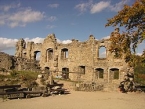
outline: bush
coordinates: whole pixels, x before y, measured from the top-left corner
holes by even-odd
[[[17,75],[17,71],[14,70],[10,72],[10,74],[13,78],[14,77]]]
[[[4,80],[6,78],[10,79],[13,78],[12,81],[6,81],[8,82],[1,81],[0,84],[2,85],[7,84],[11,85],[14,84],[18,84],[23,81],[28,85],[26,86],[31,86],[31,82],[32,84],[37,77],[38,73],[39,72],[25,71],[18,71],[14,70],[10,72],[10,75],[0,75],[0,80]],[[32,86],[35,85],[37,84],[33,84]]]
[[[145,85],[145,71],[144,70],[145,68],[140,68],[138,69],[139,68],[135,69],[135,81],[141,84]]]

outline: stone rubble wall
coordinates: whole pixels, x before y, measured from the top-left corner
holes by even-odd
[[[1,74],[7,73],[11,70],[16,70],[20,71],[24,70],[29,71],[38,71],[36,72],[40,71],[40,67],[39,62],[32,60],[28,60],[30,59],[23,58],[12,56],[9,55],[3,52],[0,52],[0,70]]]
[[[80,77],[82,81],[105,81],[103,82],[121,81],[123,78],[123,73],[128,66],[127,65],[123,59],[123,58],[118,59],[114,58],[114,54],[109,51],[110,42],[109,39],[96,40],[94,36],[90,35],[88,40],[83,42],[77,41],[79,40],[72,39],[72,42],[67,44],[58,43],[56,39],[55,34],[50,34],[45,38],[43,43],[36,44],[33,42],[29,42],[27,43],[27,47],[25,46],[25,42],[22,38],[18,41],[19,47],[15,47],[21,49],[17,50],[19,49],[16,50],[16,54],[19,54],[20,57],[23,58],[34,60],[36,60],[37,51],[41,53],[40,58],[40,62],[39,62],[41,70],[43,70],[48,67],[49,71],[53,71],[58,74],[62,74],[62,70],[65,69],[69,69],[69,72],[73,72],[75,73],[69,73],[69,79],[73,80],[77,80],[78,76],[76,72],[80,72],[80,67],[84,67],[85,71],[85,74],[81,74]],[[103,69],[104,71],[103,78],[99,79],[98,78],[94,78],[94,73],[97,68]],[[106,48],[106,58],[99,58],[99,50],[102,46]],[[116,80],[112,80],[111,71],[114,71],[114,69],[118,69],[119,71],[119,78]],[[66,55],[68,55],[64,60],[62,57],[62,51],[63,49],[67,50],[68,54]],[[120,34],[119,31],[115,31],[110,34],[116,35]],[[49,54],[50,56],[52,52],[51,60],[49,56]]]
[[[9,70],[13,67],[12,63],[13,59],[12,61],[12,56],[10,56],[7,54],[3,52],[0,52],[0,68],[2,69],[3,68],[7,70]]]
[[[44,39],[43,43],[39,43],[29,42],[26,43],[24,39],[21,39],[17,42],[16,47],[15,62],[13,62],[13,65],[12,64],[11,60],[8,58],[4,61],[1,55],[0,59],[2,60],[1,65],[2,66],[3,66],[7,69],[9,69],[13,66],[14,66],[15,69],[20,70],[44,70],[47,68],[48,72],[54,73],[54,75],[59,75],[63,74],[63,70],[67,70],[69,72],[67,80],[68,79],[75,81],[94,81],[100,83],[110,83],[110,84],[114,83],[114,84],[118,83],[123,80],[124,74],[124,73],[128,67],[127,63],[124,62],[126,61],[122,58],[118,59],[114,57],[114,54],[109,51],[110,41],[109,39],[96,40],[94,36],[90,35],[88,40],[83,42],[74,39],[73,38],[71,43],[65,44],[57,42],[57,40],[55,36],[55,34],[50,34]],[[104,58],[100,58],[99,55],[99,50],[102,46],[106,48],[106,57]],[[115,70],[119,71],[119,78],[115,79],[113,78]],[[100,78],[96,71],[101,71],[99,70],[103,70],[103,78]],[[40,59],[38,62],[36,59],[37,53],[40,52]],[[110,34],[112,35],[116,35],[120,34],[119,32],[115,30],[115,31]],[[7,68],[6,67],[5,65],[8,65]],[[65,54],[66,56],[63,55]]]

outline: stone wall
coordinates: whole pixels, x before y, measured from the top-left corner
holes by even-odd
[[[15,68],[13,69],[20,71],[26,70],[24,71],[30,71],[39,72],[40,70],[39,62],[35,60],[29,60],[31,59],[17,57],[15,63],[14,64]]]
[[[39,62],[34,60],[26,59],[28,58],[23,58],[19,57],[11,56],[3,52],[0,52],[0,71],[2,72],[6,72],[12,70],[16,70],[20,71],[24,70],[31,71],[40,71],[40,69]]]
[[[50,34],[45,38],[43,43],[39,43],[35,44],[34,42],[28,42],[26,47],[26,42],[22,39],[19,40],[16,46],[16,57],[24,58],[26,59],[30,59],[34,61],[36,60],[36,56],[39,51],[40,53],[40,60],[39,62],[41,70],[47,69],[49,73],[50,72],[51,72],[55,75],[61,75],[66,73],[68,77],[65,79],[77,80],[79,75],[80,76],[80,80],[85,81],[97,81],[102,82],[115,83],[121,81],[122,81],[124,73],[122,72],[126,72],[127,66],[123,58],[118,59],[114,58],[114,54],[109,51],[110,42],[109,39],[98,40],[97,41],[93,35],[90,35],[88,40],[83,42],[77,41],[79,40],[72,39],[72,42],[67,44],[58,43],[56,39],[55,34]],[[99,51],[101,47],[105,47],[106,51],[106,56],[105,58],[99,57]],[[115,35],[120,33],[119,32],[115,30],[115,31],[110,33]],[[67,72],[69,73],[68,75]]]
[[[0,69],[10,70],[13,66],[13,63],[12,56],[10,56],[7,54],[3,52],[0,52]]]

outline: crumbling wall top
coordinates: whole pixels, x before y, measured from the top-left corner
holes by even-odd
[[[22,55],[23,48],[24,50],[26,47],[26,43],[24,39],[22,38],[17,41],[19,42],[16,42],[16,52],[15,56],[17,57],[21,57]]]
[[[56,44],[56,39],[55,34],[50,34],[44,39],[44,43],[51,42],[55,42]]]

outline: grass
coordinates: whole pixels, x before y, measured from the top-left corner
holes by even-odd
[[[20,71],[12,70],[10,73],[10,75],[0,75],[0,85],[6,85],[7,84],[8,85],[19,84],[23,82],[24,83],[28,86],[31,86],[32,82],[33,84],[35,80],[36,80],[39,73],[38,72],[26,71]]]

